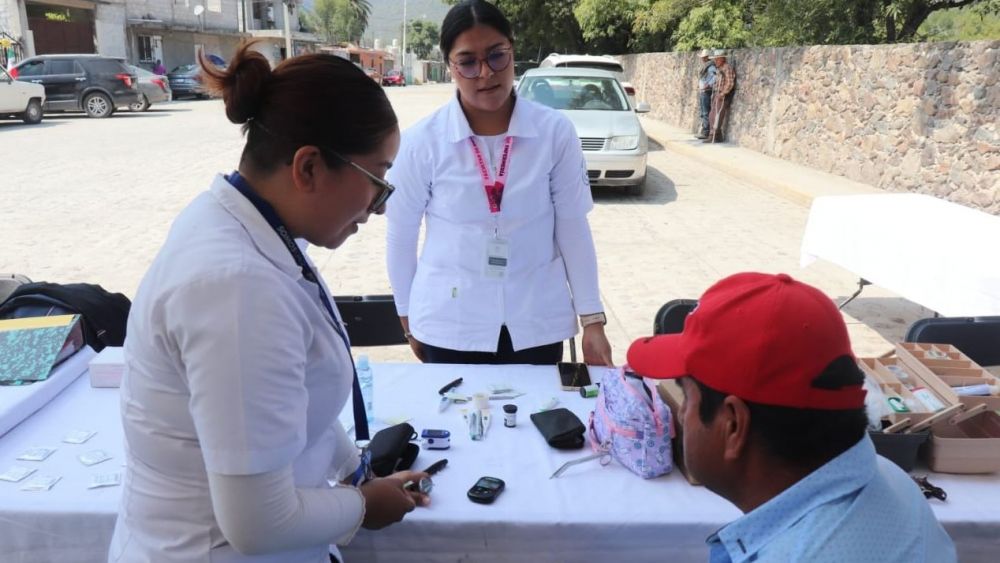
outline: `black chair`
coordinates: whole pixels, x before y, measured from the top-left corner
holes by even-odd
[[[1000,316],[988,316],[984,317],[937,317],[920,319],[911,325],[905,337],[905,342],[948,344],[955,346],[973,361],[982,366],[1000,365]]]
[[[344,322],[352,347],[399,345],[408,343],[401,326],[392,295],[374,295],[370,296],[335,296],[334,300]]]
[[[697,305],[698,301],[694,299],[674,299],[663,305],[656,314],[654,321],[654,334],[675,334],[683,331],[686,318],[694,309]]]

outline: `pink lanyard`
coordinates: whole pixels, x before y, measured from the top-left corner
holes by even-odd
[[[513,137],[509,136],[505,138],[503,151],[498,171],[497,179],[491,183],[491,177],[483,156],[473,137],[469,138],[481,175],[491,213],[495,214],[500,212],[503,193],[508,173],[508,166],[510,153],[513,142]]]

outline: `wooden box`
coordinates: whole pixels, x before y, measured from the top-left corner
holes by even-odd
[[[1000,387],[1000,379],[974,362],[953,346],[944,344],[902,343],[896,345],[897,357],[939,395],[950,404],[961,403],[970,409],[982,404],[989,410],[1000,410],[1000,393],[986,396],[958,396],[951,387],[985,384]]]

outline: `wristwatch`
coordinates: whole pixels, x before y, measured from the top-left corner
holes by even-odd
[[[606,326],[607,322],[606,316],[604,312],[599,312],[590,314],[580,315],[580,324],[582,328],[584,328],[590,325],[599,323]]]

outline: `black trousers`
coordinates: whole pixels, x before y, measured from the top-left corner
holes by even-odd
[[[510,334],[506,326],[502,326],[496,352],[475,352],[451,350],[423,344],[424,361],[428,363],[461,364],[520,364],[553,365],[563,360],[563,341],[518,351],[513,350]]]

